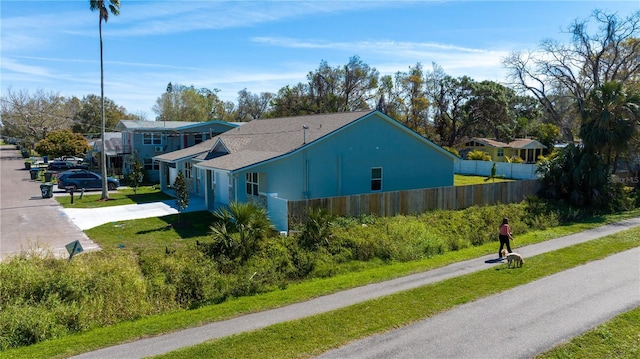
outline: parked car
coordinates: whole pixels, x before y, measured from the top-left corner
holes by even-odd
[[[82,164],[84,162],[84,158],[80,157],[72,156],[64,156],[59,159],[61,161],[67,161],[78,164]],[[58,160],[57,158],[56,160]]]
[[[99,174],[86,170],[77,170],[70,170],[60,173],[57,178],[58,188],[61,189],[69,189],[75,191],[78,189],[102,189],[102,178]],[[110,177],[107,177],[107,186],[109,190],[116,190],[120,185],[118,179]]]
[[[47,167],[47,171],[55,171],[60,172],[72,169],[85,169],[89,168],[85,165],[80,164],[69,161],[53,161],[49,163]]]

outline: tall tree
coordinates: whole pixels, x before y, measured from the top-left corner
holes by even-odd
[[[3,135],[17,138],[21,146],[25,148],[32,148],[39,141],[45,138],[47,134],[53,131],[70,129],[72,124],[73,108],[65,98],[56,93],[49,93],[39,90],[32,94],[26,91],[13,91],[10,87],[0,99],[0,114],[3,125]]]
[[[367,109],[372,107],[370,102],[375,98],[377,86],[378,86],[379,72],[365,63],[357,56],[354,56],[349,59],[349,63],[345,65],[342,70],[341,93],[341,105],[338,111],[343,112]]]
[[[429,101],[426,95],[425,79],[421,64],[417,63],[414,67],[409,67],[409,72],[398,72],[395,74],[396,96],[394,96],[396,103],[395,107],[398,111],[396,119],[418,133],[426,135],[430,132],[430,128],[428,119]],[[434,137],[432,135],[427,137]]]
[[[238,92],[238,98],[237,102],[238,104],[236,112],[237,114],[236,119],[242,122],[263,118],[268,111],[271,101],[273,97],[273,93],[264,92],[259,94],[253,94],[245,89]]]
[[[189,86],[174,84],[170,82],[165,93],[160,96],[153,107],[153,111],[157,114],[156,121],[176,121],[199,122],[217,119],[229,121],[232,117],[233,107],[222,101],[218,96],[219,89],[195,88],[193,85]]]
[[[74,116],[72,131],[85,134],[95,134],[100,133],[101,129],[102,113],[102,100],[98,95],[91,94],[84,97],[78,104],[78,108]],[[125,108],[116,104],[112,99],[104,98],[105,124],[105,131],[112,131],[120,120],[142,120],[139,116],[127,113]]]
[[[465,105],[467,115],[464,122],[464,127],[467,129],[466,134],[473,137],[491,137],[508,142],[513,139],[517,123],[513,109],[516,98],[514,91],[493,81],[473,82],[471,95]]]
[[[431,100],[431,105],[433,109],[433,121],[437,138],[436,141],[443,145],[450,147],[454,147],[461,138],[467,135],[467,129],[470,124],[467,120],[467,112],[466,102],[471,98],[473,91],[473,85],[474,81],[470,78],[465,76],[457,79],[447,75],[441,76],[439,75],[434,77],[430,76],[427,78],[428,88],[428,95]]]
[[[102,21],[107,22],[110,13],[116,16],[120,13],[120,0],[90,0],[90,11],[98,11],[99,15],[99,27],[100,49],[100,62],[101,84],[101,140],[104,147],[105,140],[105,120],[104,97],[104,75],[103,52]],[[101,151],[101,163],[102,185],[102,199],[108,199],[107,176],[106,161],[106,152],[103,147]]]
[[[588,97],[585,104],[581,105],[583,118],[580,134],[586,151],[598,154],[603,158],[607,166],[613,171],[615,170],[615,159],[621,153],[628,149],[630,140],[634,137],[640,118],[640,95],[636,93],[627,93],[620,82],[607,82],[592,91]]]
[[[573,140],[573,131],[583,109],[572,106],[577,102],[582,106],[592,90],[607,82],[613,81],[626,82],[637,78],[640,70],[640,43],[637,39],[640,32],[640,11],[635,12],[626,18],[596,10],[587,20],[575,20],[566,31],[571,37],[570,43],[565,44],[552,40],[543,40],[539,50],[527,53],[517,52],[512,54],[504,60],[504,65],[509,69],[512,82],[519,89],[529,92],[538,99],[554,123],[560,127],[566,140]]]
[[[272,101],[272,110],[268,117],[281,117],[303,115],[313,113],[310,97],[308,93],[308,86],[302,83],[299,83],[293,87],[288,85],[280,89]]]
[[[379,73],[376,69],[369,66],[357,56],[353,56],[347,65],[332,68],[324,59],[320,64],[319,69],[307,73],[307,84],[300,83],[293,87],[287,86],[281,89],[273,99],[273,113],[269,116],[289,116],[318,113],[331,113],[361,110],[375,107],[375,102],[379,93],[378,88]]]

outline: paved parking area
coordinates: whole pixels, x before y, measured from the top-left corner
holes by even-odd
[[[78,239],[86,252],[100,248],[86,236],[82,231],[68,216],[54,198],[42,198],[39,182],[31,180],[29,172],[25,168],[23,158],[13,145],[1,145],[0,150],[0,260],[19,253],[25,250],[51,251],[56,256],[65,257],[69,256],[64,246]]]

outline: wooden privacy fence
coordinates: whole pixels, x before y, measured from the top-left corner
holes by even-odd
[[[324,208],[334,215],[343,216],[356,216],[370,214],[381,216],[391,216],[399,214],[414,214],[436,209],[449,210],[463,209],[476,205],[508,204],[520,202],[530,195],[535,195],[540,187],[539,180],[522,180],[520,181],[504,182],[410,190],[324,198],[294,201],[288,201],[287,205],[289,225],[304,219],[309,208]]]

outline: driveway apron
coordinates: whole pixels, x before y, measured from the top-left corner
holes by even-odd
[[[4,260],[21,252],[30,250],[39,251],[49,251],[58,257],[68,257],[65,245],[78,240],[85,251],[95,250],[99,248],[96,244],[87,237],[81,229],[70,220],[54,198],[42,198],[40,187],[41,182],[31,180],[29,171],[25,169],[24,160],[13,145],[1,145],[0,150],[0,260]]]

